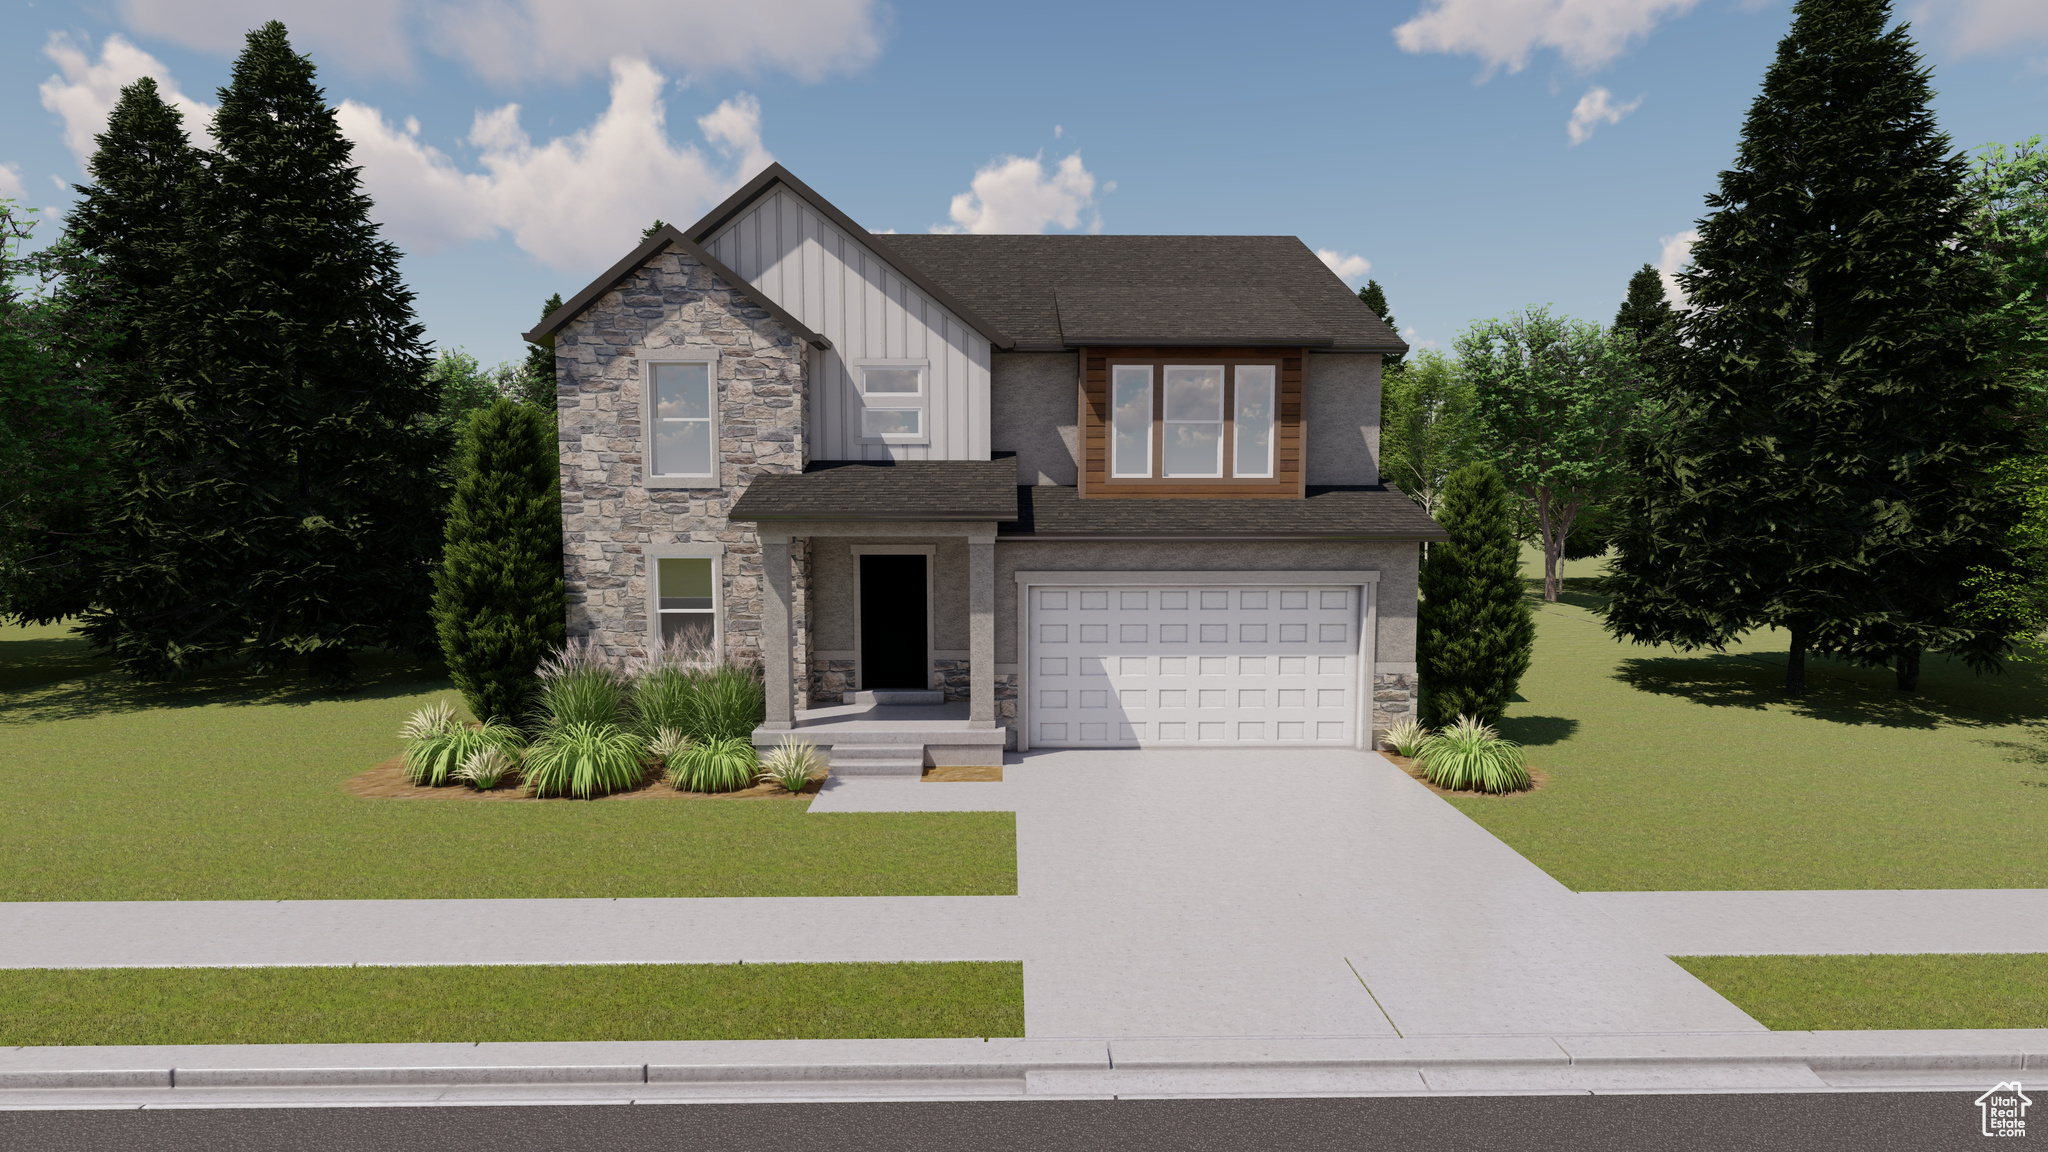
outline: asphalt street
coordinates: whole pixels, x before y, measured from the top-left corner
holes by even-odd
[[[1416,1149],[1432,1152],[1662,1152],[1813,1152],[1891,1150],[1922,1152],[1983,1146],[1973,1092],[1880,1093],[1760,1094],[1016,1102],[49,1111],[0,1111],[0,1149],[21,1152],[649,1152],[833,1152],[874,1149],[892,1152],[1066,1152],[1373,1152]]]

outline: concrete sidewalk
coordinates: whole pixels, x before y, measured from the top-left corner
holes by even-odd
[[[918,1100],[1698,1092],[1970,1090],[2028,1076],[2048,1059],[2048,1030],[1966,1032],[1854,1032],[1319,1039],[903,1040],[31,1048],[0,1050],[0,1108],[80,1108]]]
[[[1027,1037],[1336,1037],[1761,1031],[1761,1027],[1588,900],[1568,890],[1380,757],[1344,750],[1256,752],[1051,752],[1024,757],[999,784],[850,781],[817,802],[828,808],[940,802],[1015,807],[1020,893],[1015,897],[677,899],[598,901],[407,901],[0,905],[0,966],[995,959],[1024,961]]]
[[[1666,955],[1856,954],[1875,953],[2048,953],[2048,889],[1991,890],[1702,891],[1698,892],[1594,892],[1581,895]]]

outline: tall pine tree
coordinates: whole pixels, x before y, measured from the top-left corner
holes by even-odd
[[[1921,650],[1945,649],[1992,668],[2009,643],[1998,630],[1958,615],[1971,569],[1995,562],[2016,513],[1992,476],[2022,446],[2011,387],[1988,369],[1990,282],[1971,242],[1964,162],[1934,123],[1928,73],[1886,0],[1802,0],[1746,121],[1735,168],[1722,174],[1682,284],[1692,304],[1662,397],[1665,428],[1639,445],[1636,483],[1622,503],[1607,627],[1636,642],[1718,647],[1744,630],[1766,625],[1790,631],[1787,691],[1802,693],[1808,651],[1897,666],[1901,688],[1914,685]]]
[[[1677,315],[1668,300],[1661,276],[1652,265],[1645,263],[1630,279],[1625,300],[1618,310],[1612,326],[1614,331],[1627,333],[1636,341],[1639,358],[1653,366],[1663,363],[1664,355],[1675,338]]]
[[[136,402],[132,418],[152,446],[147,468],[120,492],[109,521],[121,538],[121,558],[107,566],[83,632],[133,674],[164,677],[245,653],[274,669],[301,655],[329,683],[347,681],[353,649],[375,646],[431,651],[431,571],[440,536],[440,443],[422,419],[434,406],[425,351],[393,246],[379,238],[346,140],[316,83],[312,61],[292,51],[283,25],[272,21],[249,35],[213,122],[216,151],[204,152],[183,186],[173,285],[143,319],[154,367],[150,392]]]
[[[458,477],[446,525],[446,545],[435,582],[434,619],[441,648],[451,675],[475,716],[517,723],[527,714],[539,661],[564,642],[566,620],[555,413],[503,398],[471,415],[464,430]]]
[[[1515,537],[1509,492],[1495,467],[1484,462],[1467,465],[1450,476],[1437,517],[1450,539],[1433,543],[1420,575],[1417,646],[1424,724],[1436,728],[1467,715],[1491,724],[1504,713],[1531,661],[1534,637],[1533,615],[1523,596],[1519,543]]]
[[[1395,320],[1390,311],[1383,288],[1373,279],[1369,279],[1366,285],[1358,291],[1358,298],[1370,308],[1381,320],[1398,333]],[[1405,357],[1404,353],[1388,353],[1383,358],[1383,367],[1391,369],[1401,365]]]

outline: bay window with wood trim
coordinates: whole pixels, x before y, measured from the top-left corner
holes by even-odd
[[[1081,493],[1085,497],[1295,497],[1302,496],[1301,351],[1294,349],[1199,350],[1122,350],[1084,353],[1083,424],[1086,449]]]

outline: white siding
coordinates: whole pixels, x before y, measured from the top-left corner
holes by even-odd
[[[708,239],[704,247],[802,322],[831,341],[834,348],[814,357],[810,454],[812,459],[988,459],[990,455],[989,395],[991,354],[989,342],[911,284],[873,250],[854,239],[786,190],[779,187]],[[848,365],[868,359],[929,359],[926,445],[861,444],[858,437],[860,399]]]

